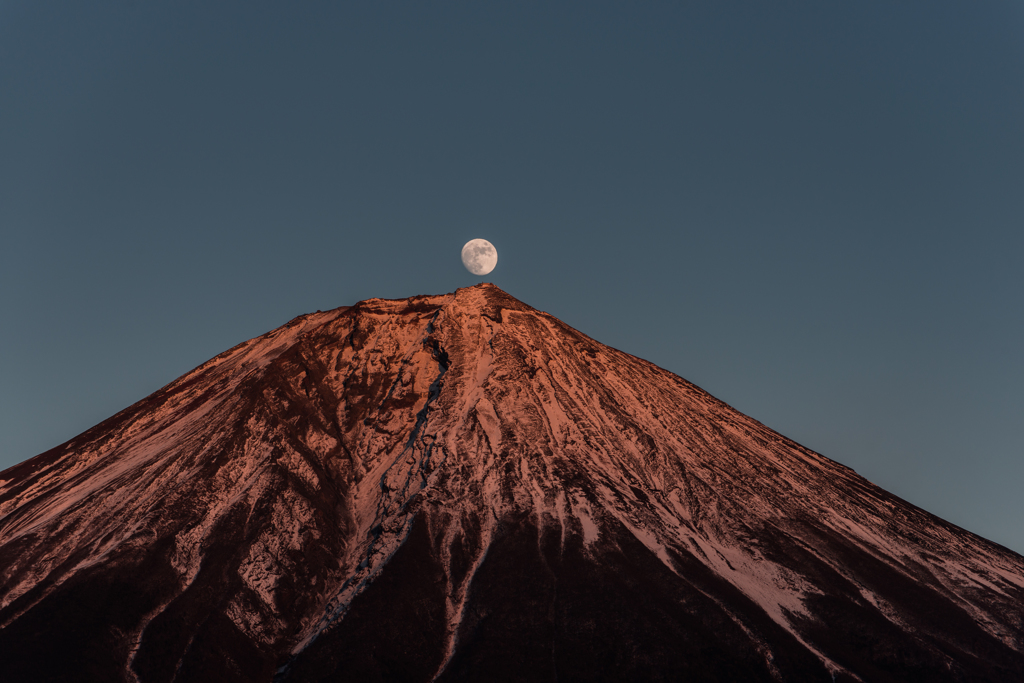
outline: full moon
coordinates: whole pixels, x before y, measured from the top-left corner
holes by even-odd
[[[469,271],[475,275],[486,275],[493,270],[497,262],[497,251],[489,241],[482,239],[473,239],[465,244],[461,253],[462,262]]]

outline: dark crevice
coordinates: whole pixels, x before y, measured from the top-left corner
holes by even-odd
[[[402,462],[416,445],[417,439],[424,443],[423,455],[420,460],[419,473],[426,485],[424,469],[430,465],[430,459],[433,449],[433,439],[427,442],[428,435],[421,435],[432,405],[440,395],[443,379],[450,366],[450,356],[435,337],[428,336],[424,343],[431,349],[431,355],[438,364],[438,373],[428,389],[425,406],[417,413],[415,422],[405,448],[394,463]],[[355,583],[360,581],[369,586],[369,578],[357,574],[371,565],[371,559],[384,533],[384,522],[388,509],[388,501],[394,497],[389,494],[393,491],[405,492],[408,488],[408,481],[399,489],[392,489],[386,484],[390,466],[382,475],[379,484],[382,496],[380,501],[376,523],[371,527],[369,534],[372,538],[364,558],[358,566],[356,575],[348,578],[337,591],[336,595],[340,596]],[[278,669],[273,680],[277,683],[287,680],[292,666],[296,659],[322,635],[344,618],[347,610],[342,609],[329,619],[303,650],[290,656],[287,662]],[[426,330],[429,336],[435,332],[435,322],[441,311],[437,311],[428,323]],[[410,501],[406,499],[400,508],[402,512],[406,512]],[[350,604],[366,586],[365,586],[349,599]],[[406,539],[401,540],[399,547],[403,545]]]

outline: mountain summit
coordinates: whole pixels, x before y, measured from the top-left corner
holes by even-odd
[[[586,680],[807,681],[1024,681],[1024,558],[910,505],[840,465],[781,436],[668,371],[606,346],[486,283],[447,295],[380,300],[308,315],[233,348],[69,442],[0,473],[0,667],[4,681],[582,681]]]

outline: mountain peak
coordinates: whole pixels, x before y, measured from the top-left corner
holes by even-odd
[[[794,443],[663,369],[600,343],[519,301],[489,282],[442,295],[376,300],[303,317],[226,352],[76,439],[0,475],[0,645],[8,681],[53,678],[312,681],[326,678],[412,680],[564,679],[837,680],[1004,680],[1024,678],[1024,558],[927,514],[864,480],[851,470]]]
[[[534,311],[535,309],[520,301],[492,283],[481,283],[471,287],[457,289],[454,295],[454,305],[471,310],[478,310],[481,315],[490,315],[500,320],[500,310],[504,309],[520,311]]]

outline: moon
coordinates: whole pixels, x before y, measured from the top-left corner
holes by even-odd
[[[497,263],[497,252],[495,248],[489,241],[482,239],[473,239],[465,244],[461,252],[461,259],[467,270],[475,275],[486,275],[494,269]]]

